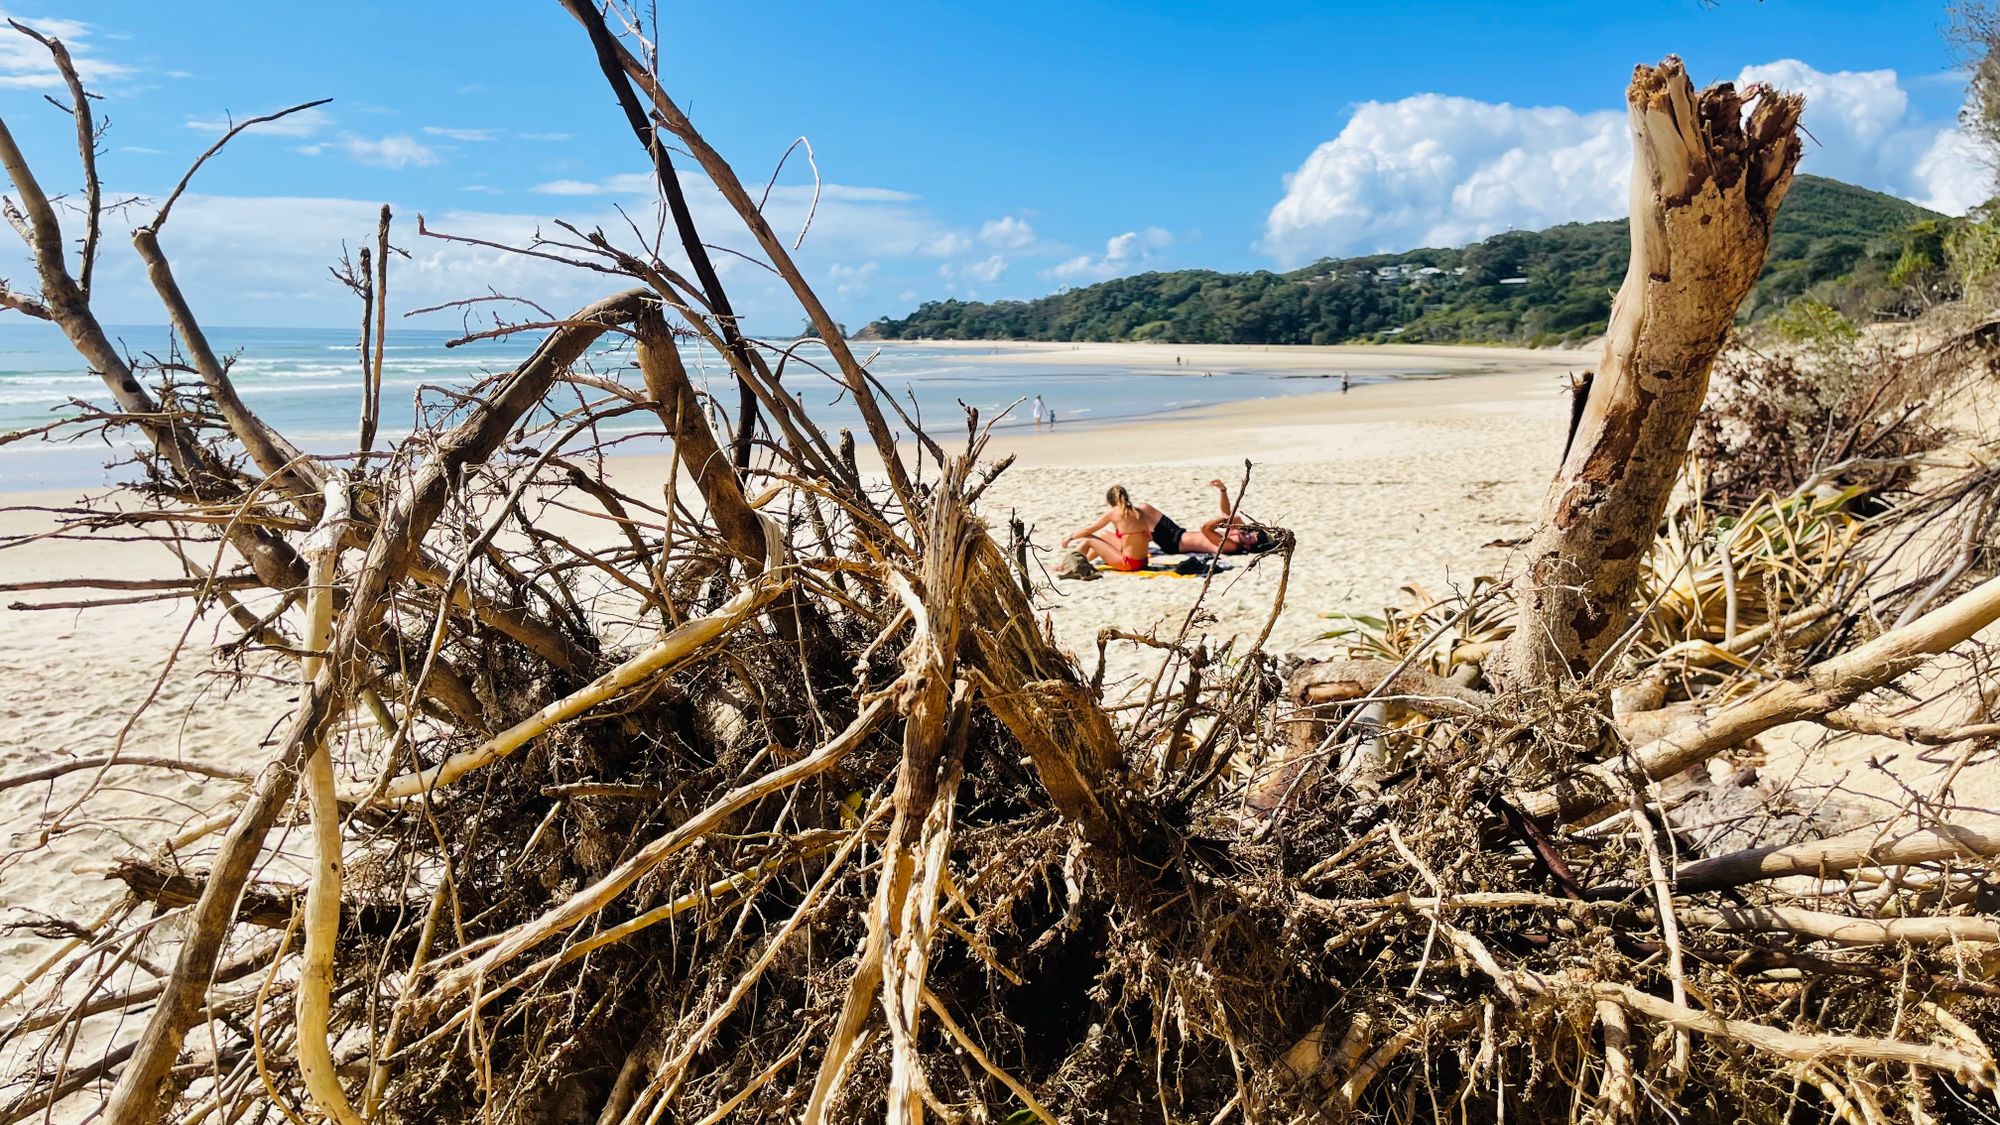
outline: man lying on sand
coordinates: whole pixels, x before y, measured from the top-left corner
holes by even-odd
[[[1154,540],[1168,553],[1197,554],[1227,554],[1263,551],[1272,545],[1268,529],[1248,524],[1231,506],[1226,485],[1220,479],[1212,479],[1208,485],[1216,490],[1220,515],[1207,521],[1196,531],[1185,531],[1163,514],[1151,531]],[[1176,546],[1169,550],[1164,544],[1170,541]]]
[[[1148,539],[1166,554],[1228,554],[1266,550],[1271,544],[1271,532],[1261,527],[1245,526],[1230,505],[1226,485],[1220,480],[1208,482],[1216,490],[1221,515],[1203,523],[1198,530],[1188,531],[1151,504],[1135,504],[1122,484],[1112,486],[1107,493],[1107,511],[1094,522],[1064,538],[1062,546],[1075,546],[1095,561],[1101,561],[1114,570],[1129,572],[1143,569],[1147,561],[1146,543]],[[1112,533],[1100,535],[1108,527]]]

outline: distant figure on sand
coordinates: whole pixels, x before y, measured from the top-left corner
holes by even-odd
[[[1343,394],[1347,393],[1350,388],[1350,377],[1347,372],[1343,372],[1341,378],[1341,390]]]
[[[1032,413],[1034,426],[1037,431],[1042,429],[1049,416],[1047,407],[1042,396],[1038,394],[1033,398]]]

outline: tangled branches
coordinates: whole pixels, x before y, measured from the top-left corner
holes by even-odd
[[[624,289],[575,312],[481,331],[547,333],[520,365],[452,394],[410,437],[370,454],[380,403],[365,391],[361,457],[305,456],[242,405],[161,259],[153,275],[202,388],[145,387],[99,326],[48,203],[3,128],[0,149],[36,246],[41,294],[9,300],[60,325],[118,405],[91,420],[139,429],[152,471],[146,504],[72,517],[70,533],[160,528],[182,558],[234,557],[156,590],[228,613],[237,651],[289,662],[299,697],[264,769],[240,784],[231,812],[119,863],[124,900],[89,924],[47,921],[65,945],[8,998],[6,1124],[61,1106],[133,1123],[267,1119],[652,1122],[748,1119],[1263,1120],[1584,1115],[1615,1121],[1675,1105],[1707,1119],[1786,1120],[1797,1104],[1862,1120],[1928,1116],[1994,1085],[1990,920],[1975,914],[2000,830],[1933,797],[1896,833],[1732,848],[1677,819],[1673,776],[1782,722],[1818,717],[1943,746],[1986,746],[1991,716],[1950,729],[1899,723],[1851,707],[2000,616],[2000,587],[1981,585],[1849,650],[1815,649],[1811,667],[1779,667],[1801,594],[1742,601],[1715,642],[1705,612],[1687,612],[1644,667],[1680,660],[1678,712],[1651,734],[1603,709],[1604,675],[1493,686],[1476,666],[1507,635],[1465,608],[1440,664],[1426,635],[1395,658],[1310,666],[1285,681],[1270,653],[1153,637],[1164,667],[1144,699],[1111,704],[1036,620],[1033,589],[978,516],[987,430],[970,414],[962,441],[923,431],[901,448],[875,386],[734,173],[660,87],[645,38],[567,0],[654,171],[678,247],[577,230],[516,249],[617,278]],[[668,150],[691,153],[820,333],[823,360],[744,337],[684,200]],[[1730,91],[1703,93],[1701,127],[1756,174],[1755,207],[1774,207],[1795,156],[1796,99],[1745,120]],[[605,468],[594,425],[621,413],[650,415],[673,446],[674,465],[637,486]],[[816,425],[782,379],[828,379],[859,408],[872,461]],[[737,390],[733,425],[718,432],[682,349],[719,358]],[[1676,63],[1643,72],[1634,113],[1668,114],[1695,96]],[[1861,621],[1848,601],[1820,608],[1839,636]],[[1322,765],[1367,750],[1383,761],[1367,774]],[[365,294],[387,293],[385,232]],[[1710,648],[1738,672],[1714,686]]]

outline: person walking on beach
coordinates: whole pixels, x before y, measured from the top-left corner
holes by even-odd
[[[1341,378],[1341,391],[1343,394],[1348,393],[1350,386],[1350,377],[1347,372],[1343,372]]]
[[[1106,493],[1107,510],[1094,522],[1073,532],[1061,542],[1064,547],[1076,546],[1087,558],[1102,562],[1115,571],[1132,572],[1144,569],[1148,560],[1148,543],[1153,527],[1164,519],[1157,508],[1135,505],[1123,485],[1112,485]]]
[[[1038,394],[1033,398],[1032,411],[1034,428],[1038,431],[1042,430],[1045,423],[1049,418],[1049,412],[1042,396]]]

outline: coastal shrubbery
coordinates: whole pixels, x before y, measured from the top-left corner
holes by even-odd
[[[893,339],[995,339],[1254,344],[1332,344],[1348,342],[1553,344],[1579,341],[1602,333],[1630,251],[1626,223],[1618,220],[1503,233],[1462,248],[1434,248],[1322,261],[1289,273],[1186,270],[1123,277],[1029,301],[932,301],[902,318],[880,318],[863,331],[866,336]],[[1951,295],[1945,267],[1946,240],[1958,224],[1903,200],[1832,180],[1800,175],[1786,198],[1772,237],[1772,254],[1742,314],[1745,320],[1761,319],[1808,295],[1857,319],[1908,315]]]

